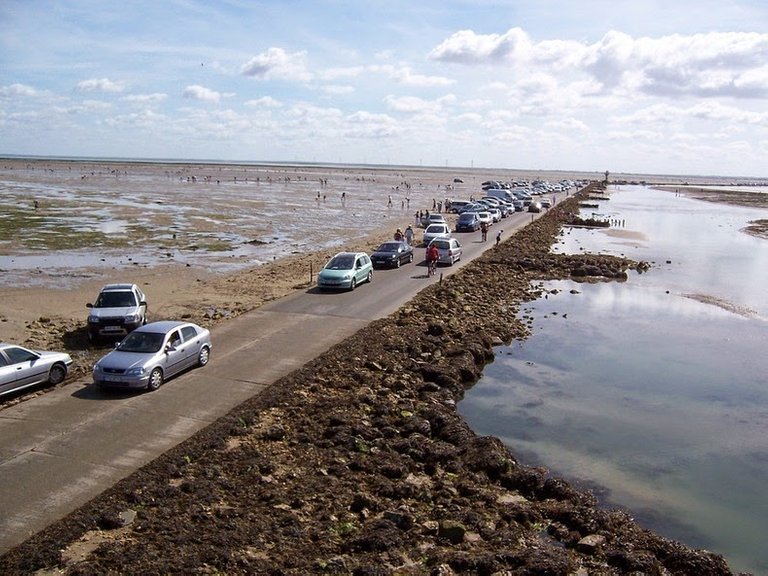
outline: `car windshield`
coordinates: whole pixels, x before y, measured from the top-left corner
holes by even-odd
[[[445,241],[442,241],[436,240],[431,243],[439,249],[444,250],[449,248],[449,243]]]
[[[112,291],[108,292],[101,292],[94,306],[98,308],[130,307],[136,305],[136,301],[133,293],[129,291]]]
[[[380,245],[376,250],[378,252],[397,252],[401,245],[395,242],[388,242]]]
[[[117,349],[124,352],[149,353],[158,352],[162,347],[165,335],[164,333],[159,333],[135,331],[130,334],[118,345]]]
[[[344,255],[338,255],[331,259],[331,260],[325,267],[326,269],[335,270],[351,270],[354,266],[355,259],[354,255]]]

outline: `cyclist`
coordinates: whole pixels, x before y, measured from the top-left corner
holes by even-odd
[[[436,245],[431,243],[428,247],[426,252],[426,256],[428,267],[428,275],[434,275],[436,272],[436,265],[439,258],[439,253],[438,249]]]

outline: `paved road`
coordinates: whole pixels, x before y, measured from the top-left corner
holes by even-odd
[[[214,350],[209,366],[180,375],[153,393],[102,393],[87,378],[0,411],[0,554],[78,507],[270,385],[314,358],[374,320],[391,314],[436,278],[428,279],[422,262],[424,249],[418,248],[414,263],[398,269],[375,271],[373,282],[348,293],[321,293],[314,289],[296,293],[218,326],[213,333]],[[463,259],[453,267],[441,267],[439,271],[448,275],[493,245],[496,232],[502,226],[505,238],[532,219],[529,213],[517,213],[491,228],[486,244],[480,242],[480,232],[457,235],[465,249]]]

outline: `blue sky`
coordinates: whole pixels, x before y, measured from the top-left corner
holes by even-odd
[[[762,0],[724,2],[709,0],[584,0],[577,2],[546,0],[295,1],[197,0],[0,0],[0,154],[394,164],[768,177],[768,4]]]

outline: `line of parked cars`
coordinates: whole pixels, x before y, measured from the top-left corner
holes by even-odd
[[[210,331],[191,322],[165,320],[147,323],[147,297],[136,284],[123,283],[104,285],[93,303],[88,303],[87,333],[89,341],[95,343],[104,340],[117,341],[115,348],[96,362],[92,370],[93,383],[101,387],[111,388],[156,390],[168,379],[189,368],[208,364],[212,347]],[[68,353],[39,351],[8,343],[0,343],[0,396],[40,385],[58,385],[65,380],[74,362]]]
[[[119,341],[115,348],[94,364],[92,374],[93,382],[101,387],[158,389],[166,379],[194,366],[205,366],[209,360],[212,346],[209,330],[189,322],[165,321],[148,323],[148,306],[146,294],[135,284],[117,283],[104,286],[93,303],[88,303],[87,334],[90,341],[95,343],[106,339]],[[396,268],[414,261],[414,247],[405,241],[388,241],[380,245],[370,256],[364,252],[340,252],[330,259],[316,277],[319,290],[340,289],[354,290],[359,284],[372,281],[374,268]],[[0,343],[0,396],[41,384],[57,385],[64,381],[73,362],[67,353],[38,351],[7,343]],[[538,212],[553,205],[550,198],[533,199],[533,195],[523,190],[488,181],[483,184],[485,196],[477,200],[451,202],[450,210],[458,215],[455,226],[455,232],[473,232],[481,228],[483,223],[491,226],[515,211]],[[461,242],[451,235],[451,229],[443,214],[433,213],[424,218],[423,246],[437,246],[439,256],[438,263],[451,266],[462,258]]]

